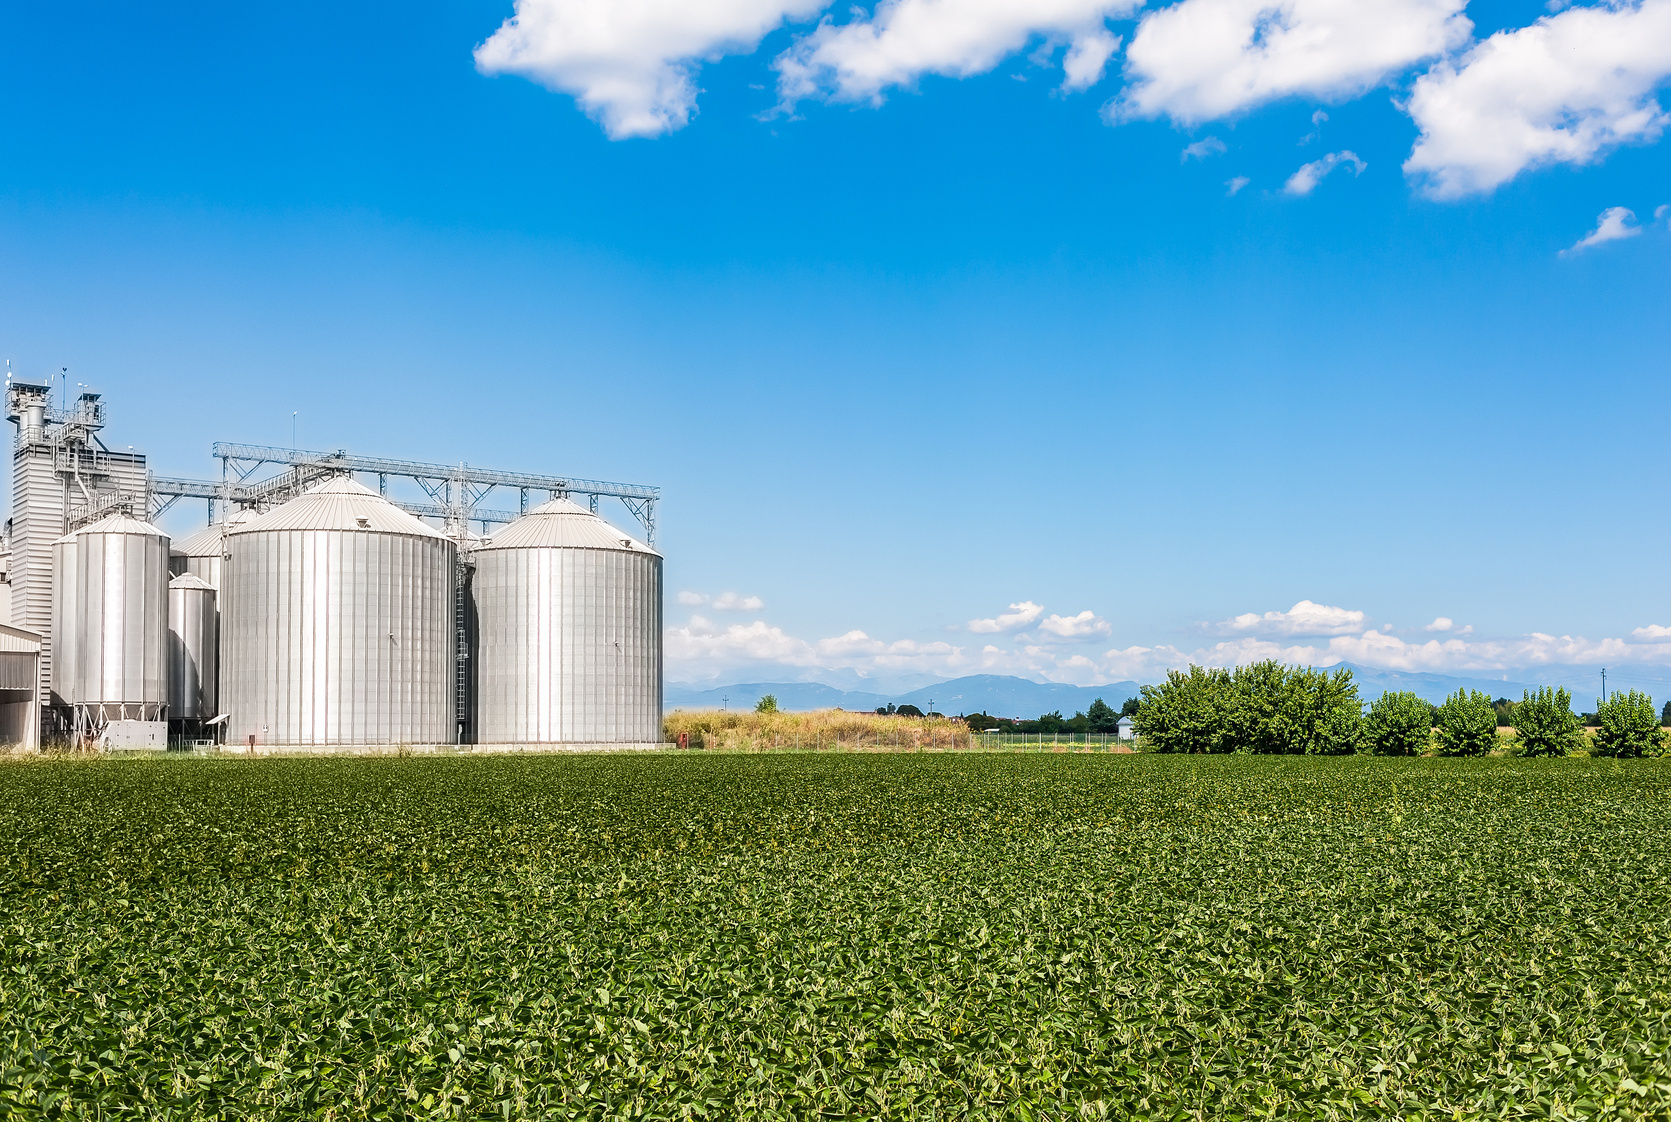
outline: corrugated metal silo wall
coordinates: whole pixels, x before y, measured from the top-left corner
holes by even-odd
[[[150,534],[82,533],[73,542],[55,545],[56,584],[60,594],[56,610],[61,654],[53,669],[54,690],[70,704],[164,705],[167,701],[167,590],[169,559],[169,539]]]
[[[478,550],[473,585],[479,635],[476,654],[477,740],[483,743],[651,743],[662,740],[662,559],[653,553],[574,548],[537,547]]]
[[[191,574],[208,583],[218,591],[222,588],[222,557],[218,555],[210,556],[177,556],[173,559],[174,575]]]
[[[363,531],[288,529],[231,534],[223,585],[222,706],[229,715],[228,741],[296,745],[443,743],[453,740],[454,638],[452,626],[453,544],[448,540]]]
[[[170,588],[167,593],[170,637],[169,716],[176,719],[205,720],[215,717],[218,697],[217,666],[217,627],[216,594],[208,589]]]

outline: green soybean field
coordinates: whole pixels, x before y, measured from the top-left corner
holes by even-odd
[[[1052,1119],[1671,1118],[1671,761],[1108,756],[1104,754],[671,754],[546,757],[41,761],[0,766],[0,1117],[85,1119],[726,1118]]]

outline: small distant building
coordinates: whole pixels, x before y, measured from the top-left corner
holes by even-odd
[[[1133,715],[1125,715],[1120,718],[1117,724],[1116,738],[1122,740],[1135,740],[1136,735]]]

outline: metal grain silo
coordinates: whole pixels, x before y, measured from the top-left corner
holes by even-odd
[[[54,694],[96,726],[111,720],[161,721],[167,701],[168,587],[169,537],[155,526],[124,514],[112,514],[58,539],[54,545],[54,633],[58,640],[52,671]]]
[[[223,561],[227,531],[256,517],[257,512],[242,508],[222,522],[214,524],[175,543],[171,551],[170,570],[174,576],[189,573],[204,581],[218,592],[222,589]]]
[[[190,723],[207,721],[216,716],[218,628],[215,590],[208,582],[189,572],[170,580],[168,588],[169,666],[169,715],[171,720]]]
[[[228,741],[236,743],[309,745],[443,743],[454,740],[454,666],[453,604],[455,547],[446,537],[347,476],[324,481],[290,502],[229,530],[222,610],[222,707],[228,714]]]
[[[480,743],[659,743],[662,738],[662,557],[573,502],[557,498],[500,530],[474,551],[476,738]]]

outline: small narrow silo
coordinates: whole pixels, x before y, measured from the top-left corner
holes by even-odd
[[[454,667],[453,602],[455,547],[445,536],[347,476],[321,482],[291,502],[230,529],[223,582],[222,709],[229,714],[228,741],[235,744],[322,745],[446,743],[454,740]]]
[[[58,539],[54,545],[54,636],[58,639],[52,666],[53,691],[60,701],[78,711],[81,720],[97,726],[112,720],[161,721],[167,701],[168,595],[169,537],[151,524],[120,513],[109,515]]]
[[[214,590],[215,626],[216,644],[228,628],[224,613],[228,599],[225,579],[224,562],[229,531],[257,517],[259,512],[246,507],[234,512],[222,522],[216,523],[174,544],[170,559],[170,572],[176,576],[189,574],[201,580]],[[204,720],[209,720],[218,715],[214,707],[227,692],[222,664],[219,681],[213,677],[207,680]]]
[[[662,736],[662,557],[568,499],[554,499],[500,530],[473,552],[472,598],[475,606],[476,741],[483,743],[660,743]]]
[[[181,722],[181,732],[201,732],[201,723],[216,717],[218,632],[215,589],[206,581],[191,573],[184,573],[170,580],[168,587],[169,663],[169,715],[171,720]]]

